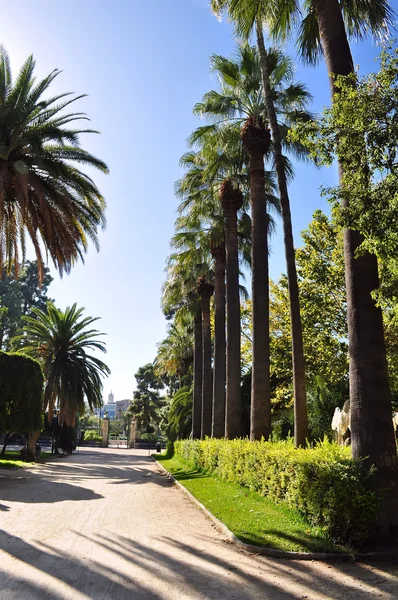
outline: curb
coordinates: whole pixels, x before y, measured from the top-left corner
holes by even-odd
[[[274,558],[294,560],[321,561],[350,561],[354,562],[360,560],[390,558],[398,556],[398,550],[392,551],[361,553],[350,554],[340,553],[325,553],[319,552],[315,553],[305,552],[284,551],[246,543],[241,540],[223,523],[216,517],[188,490],[160,463],[151,455],[151,457],[160,469],[167,474],[168,478],[187,495],[190,500],[200,509],[231,542],[243,550],[251,554],[259,555]]]

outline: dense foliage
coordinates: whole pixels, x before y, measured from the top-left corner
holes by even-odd
[[[160,391],[165,386],[160,378],[156,376],[153,363],[149,363],[140,368],[135,375],[137,385],[137,389],[133,394],[133,398],[127,411],[127,415],[136,419],[137,426],[137,430],[142,430],[142,433],[154,433],[154,428],[158,426],[161,418],[160,411],[164,404],[164,400],[161,398]]]
[[[36,308],[46,311],[46,304],[49,299],[47,295],[48,288],[52,280],[48,267],[44,267],[42,283],[39,280],[37,261],[27,261],[25,265],[20,267],[17,279],[13,273],[9,274],[4,270],[0,279],[0,349],[9,351],[12,343],[12,338],[17,335],[22,326],[22,317],[31,313],[32,308]]]
[[[213,473],[229,481],[242,485],[269,497],[275,501],[285,501],[289,505],[297,509],[313,524],[324,528],[337,541],[353,545],[360,545],[367,538],[377,510],[376,496],[367,487],[369,474],[365,474],[358,464],[350,458],[350,449],[326,441],[319,443],[312,448],[295,449],[292,440],[285,442],[251,442],[242,439],[232,440],[205,439],[207,440],[189,440],[174,442],[175,453],[194,467],[209,473]]]
[[[0,432],[27,433],[40,428],[43,406],[43,375],[39,363],[33,359],[22,354],[0,352]]]

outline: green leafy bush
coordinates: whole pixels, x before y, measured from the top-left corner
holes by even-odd
[[[155,443],[159,440],[159,436],[155,433],[138,433],[137,436],[136,441],[138,441],[150,443]]]
[[[364,542],[368,537],[377,512],[377,502],[376,495],[368,489],[367,482],[371,474],[365,472],[359,463],[352,460],[350,456],[350,449],[325,440],[310,448],[302,449],[295,449],[292,441],[268,442],[251,442],[245,439],[229,440],[206,439],[201,441],[195,440],[175,441],[175,453],[191,465],[201,470],[246,487],[278,502],[284,501],[291,507],[299,510],[311,524],[321,527],[337,542],[357,546]]]
[[[97,442],[102,441],[102,437],[98,432],[97,430],[86,430],[84,434],[84,441],[92,441]]]
[[[0,352],[0,432],[12,432],[16,433],[29,432],[40,429],[42,424],[43,392],[43,376],[41,368],[37,361],[21,353],[12,353]]]

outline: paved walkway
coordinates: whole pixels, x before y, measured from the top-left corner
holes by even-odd
[[[392,599],[398,598],[398,563],[380,562],[375,565],[342,563],[329,564],[268,559],[243,553],[227,542],[206,517],[161,473],[145,451],[85,449],[78,454],[27,470],[0,471],[0,600],[104,599],[108,600],[251,599],[271,600],[320,599],[368,600],[373,598]]]

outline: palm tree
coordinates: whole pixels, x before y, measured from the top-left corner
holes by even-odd
[[[59,410],[58,421],[60,425],[73,426],[77,414],[84,415],[86,399],[91,410],[102,404],[102,378],[110,375],[110,370],[105,363],[87,351],[94,350],[106,352],[105,342],[99,339],[104,335],[91,327],[99,318],[83,317],[84,308],[77,308],[76,304],[67,308],[64,312],[56,308],[52,303],[47,302],[47,312],[34,308],[31,316],[24,316],[24,334],[15,339],[19,348],[42,364],[45,381],[43,414],[48,410],[48,419],[51,424],[55,405]],[[40,432],[32,440],[33,449]]]
[[[176,313],[172,322],[168,325],[167,332],[167,337],[158,344],[156,358],[154,362],[155,374],[166,379],[168,387],[177,389],[191,384],[192,375],[191,370],[193,358],[192,318],[181,310]]]
[[[269,159],[270,147],[270,134],[263,117],[265,110],[263,89],[259,57],[256,48],[244,43],[238,46],[235,61],[218,55],[213,55],[211,61],[212,68],[218,75],[221,90],[207,93],[200,104],[196,105],[195,111],[203,115],[210,116],[218,124],[225,121],[240,126],[243,145],[248,155],[252,222],[252,310],[253,328],[252,351],[253,356],[251,402],[251,439],[268,438],[271,432],[271,418],[269,356],[269,321],[268,242],[269,218],[267,212],[269,206],[275,206],[273,196],[269,194],[270,184],[270,173],[265,171],[264,156]],[[269,73],[274,107],[280,120],[278,124],[282,132],[282,141],[289,150],[301,154],[302,148],[287,143],[286,133],[291,123],[295,121],[299,115],[301,120],[310,116],[303,112],[310,96],[305,87],[293,81],[293,68],[292,61],[277,49],[271,49],[268,54]],[[291,165],[284,156],[285,168]]]
[[[163,287],[162,300],[162,308],[166,315],[189,319],[194,321],[194,338],[193,342],[194,370],[193,397],[193,438],[198,440],[201,436],[202,402],[202,352],[202,318],[199,297],[197,291],[197,280],[199,276],[209,274],[210,266],[203,257],[204,253],[195,247],[185,247],[182,251],[171,254],[166,268],[167,279]],[[174,242],[179,247],[178,237]]]
[[[179,248],[188,246],[208,249],[214,260],[214,282],[215,290],[214,303],[215,307],[214,340],[213,395],[211,433],[212,437],[223,437],[225,430],[225,390],[226,366],[225,311],[225,248],[224,217],[215,196],[216,192],[213,185],[206,178],[206,163],[200,153],[191,151],[182,156],[180,163],[187,170],[183,177],[176,183],[175,190],[177,197],[181,198],[181,202],[178,208],[179,217],[176,222],[176,234],[173,239],[172,245]],[[195,317],[195,326],[198,337],[202,335],[201,314]]]
[[[24,259],[27,236],[31,240],[37,256],[40,280],[43,276],[42,246],[60,273],[69,272],[74,263],[87,251],[89,238],[98,249],[97,229],[105,224],[105,202],[93,180],[78,168],[82,164],[108,173],[105,163],[79,147],[79,134],[94,131],[87,129],[75,129],[70,125],[88,118],[82,113],[65,113],[64,109],[83,97],[59,94],[46,100],[43,95],[61,71],[55,70],[39,82],[35,81],[34,73],[35,63],[31,55],[22,67],[17,78],[13,83],[8,54],[0,47],[0,268],[6,267],[17,274],[20,258]]]
[[[197,286],[199,295],[201,299],[202,327],[202,418],[201,439],[211,435],[212,423],[212,377],[211,354],[211,341],[210,318],[210,300],[214,291],[214,286],[206,280],[205,276],[201,276],[198,280]]]
[[[219,278],[216,284],[216,306],[218,311],[215,352],[215,363],[216,369],[213,388],[214,435],[222,435],[223,430],[228,437],[238,437],[241,433],[240,366],[240,328],[239,275],[237,213],[243,201],[243,194],[237,189],[240,200],[236,208],[232,207],[232,220],[221,214],[215,204],[215,199],[218,195],[222,203],[227,199],[225,186],[231,183],[232,187],[245,183],[246,175],[241,173],[243,169],[242,152],[240,146],[239,131],[221,127],[205,126],[197,129],[190,137],[190,144],[200,146],[200,152],[191,152],[183,156],[183,162],[188,168],[187,177],[177,189],[183,200],[180,206],[180,214],[189,209],[190,227],[194,227],[196,218],[198,229],[203,228],[202,219],[205,223],[204,228],[210,224],[209,250],[215,247],[226,247],[227,312],[226,377],[224,369],[224,362],[221,356],[225,349],[225,322],[220,321],[225,316],[224,299],[224,272],[218,263],[216,270]],[[224,427],[221,421],[224,411],[226,415]],[[225,410],[224,405],[225,381],[226,385]],[[216,252],[216,259],[220,260],[220,255]],[[226,232],[222,233],[221,222]],[[231,231],[231,221],[234,225]]]
[[[211,251],[214,261],[214,353],[213,380],[213,399],[212,422],[212,437],[221,438],[225,436],[225,395],[226,373],[226,336],[225,332],[226,316],[226,285],[225,281],[226,267],[226,259],[225,240],[221,242],[213,242],[211,246]]]
[[[293,376],[295,423],[295,442],[297,446],[305,444],[308,433],[308,422],[306,402],[305,377],[305,370],[299,297],[289,198],[287,184],[286,165],[282,150],[282,140],[281,131],[277,118],[271,83],[269,60],[269,55],[266,51],[263,34],[263,21],[267,15],[266,10],[270,8],[271,0],[211,0],[211,6],[216,15],[227,11],[241,34],[248,39],[253,29],[256,31],[263,85],[263,90],[267,116],[272,134],[274,159],[279,191],[284,233],[284,239],[289,289],[290,310],[292,339]]]
[[[188,437],[192,429],[192,390],[187,386],[179,389],[172,398],[167,418],[168,423],[167,428],[167,434],[169,439],[173,440],[180,438],[184,439]]]

